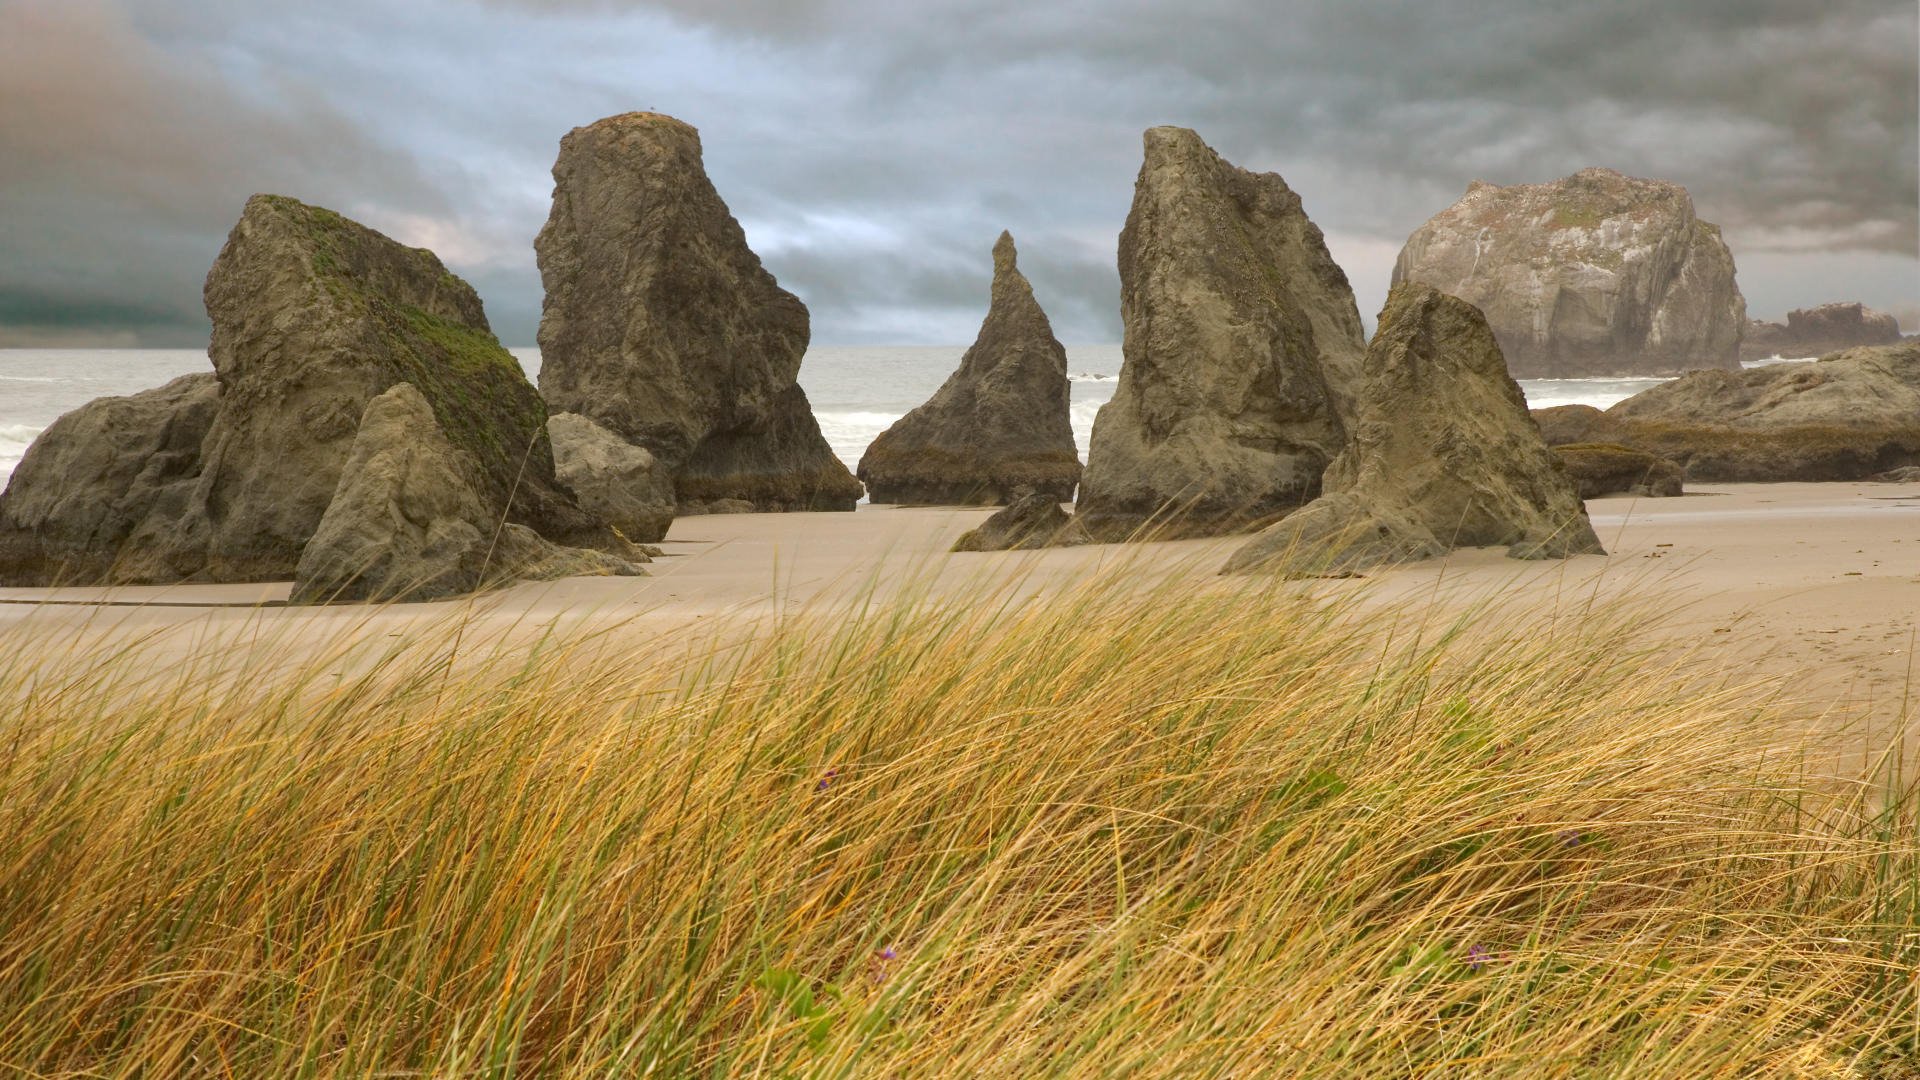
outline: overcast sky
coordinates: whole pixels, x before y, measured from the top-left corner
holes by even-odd
[[[811,306],[816,343],[965,343],[983,315],[993,238],[1008,227],[1060,337],[1072,343],[1118,340],[1116,249],[1146,126],[1190,125],[1234,163],[1283,174],[1324,230],[1370,322],[1405,236],[1476,180],[1545,181],[1593,164],[1686,184],[1702,216],[1724,226],[1753,315],[1837,299],[1862,299],[1920,330],[1919,20],[1914,0],[978,0],[89,0],[0,0],[0,345],[204,345],[200,282],[248,194],[271,190],[332,207],[409,243],[431,247],[479,289],[502,340],[532,343],[541,300],[531,241],[547,213],[556,144],[569,128],[633,108],[670,112],[702,130],[709,172],[770,269]]]

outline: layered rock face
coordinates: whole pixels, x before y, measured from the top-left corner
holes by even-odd
[[[745,500],[764,510],[851,510],[862,491],[830,450],[795,379],[810,335],[807,309],[765,270],[704,171],[700,139],[694,128],[668,116],[631,112],[576,129],[564,137],[556,164],[552,212],[535,245],[547,297],[538,339],[542,349],[541,391],[554,411],[578,413],[653,454],[675,478],[681,512],[696,512],[715,500]]]
[[[1539,435],[1487,322],[1472,305],[1423,285],[1396,286],[1381,314],[1358,386],[1351,442],[1327,470],[1324,496],[1256,536],[1230,559],[1225,572],[1274,571],[1302,574],[1347,574],[1390,563],[1434,556],[1456,547],[1507,545],[1511,557],[1533,559],[1602,552],[1571,479]]]
[[[214,327],[210,355],[216,372],[116,403],[96,402],[51,428],[17,472],[0,516],[0,551],[22,552],[23,529],[62,539],[0,566],[10,584],[282,580],[291,577],[333,499],[368,402],[404,381],[426,401],[449,442],[464,456],[475,488],[502,517],[561,542],[619,545],[609,530],[583,512],[556,480],[543,403],[515,360],[493,338],[477,295],[428,251],[409,248],[327,210],[277,196],[254,196],[206,279],[205,299]],[[91,470],[77,463],[114,461]]]
[[[1544,436],[1553,444],[1605,442],[1627,446],[1666,458],[1681,466],[1688,481],[1853,481],[1920,462],[1920,343],[1843,350],[1811,363],[1771,365],[1737,372],[1698,372],[1649,389],[1602,412],[1585,406],[1566,406],[1535,413]]]
[[[1351,288],[1295,194],[1277,174],[1253,174],[1227,163],[1190,130],[1162,126],[1145,132],[1145,158],[1119,249],[1125,358],[1114,397],[1096,417],[1076,515],[1097,540],[1123,541],[1146,525],[1163,536],[1216,535],[1258,527],[1318,496],[1322,471],[1344,443],[1345,389],[1354,385],[1366,347]]]
[[[1007,504],[1021,488],[1045,495],[1057,503],[1071,500],[1082,471],[1071,429],[1067,358],[1018,263],[1012,236],[1003,231],[993,250],[994,269],[989,310],[974,344],[964,354],[959,367],[933,397],[885,430],[865,452],[856,471],[873,503]]]
[[[13,585],[90,584],[112,581],[155,582],[178,580],[163,560],[152,557],[152,543],[162,543],[183,514],[199,472],[201,446],[219,408],[219,385],[213,373],[183,376],[159,388],[129,396],[101,398],[63,416],[38,437],[15,470],[0,502],[0,582]],[[135,535],[150,543],[128,545]]]
[[[977,552],[1038,549],[1048,547],[1075,546],[1091,541],[1074,516],[1063,511],[1058,500],[1050,494],[1027,493],[1017,498],[977,527],[962,535],[950,550],[957,552]]]
[[[402,382],[372,400],[362,416],[336,490],[297,565],[292,598],[295,602],[429,600],[468,593],[509,581],[583,574],[639,574],[631,563],[605,554],[550,545],[529,528],[504,521],[504,499],[487,495],[485,478],[476,474],[477,458],[455,445],[442,428],[429,401],[411,384]]]
[[[1523,379],[1620,375],[1667,375],[1695,369],[1735,369],[1746,316],[1732,257],[1717,226],[1697,219],[1689,193],[1677,184],[1628,177],[1609,169],[1589,168],[1556,182],[1501,187],[1475,181],[1462,199],[1415,230],[1398,258],[1392,281],[1424,283],[1479,307],[1492,325],[1512,374]]]
[[[550,417],[548,423],[559,481],[573,493],[584,510],[619,530],[627,539],[636,543],[652,543],[665,537],[675,512],[674,482],[649,451],[626,442],[582,415],[561,412]]]
[[[1811,309],[1800,309],[1789,312],[1786,324],[1753,319],[1748,325],[1741,347],[1741,358],[1749,361],[1774,357],[1814,357],[1852,347],[1893,344],[1901,342],[1901,331],[1894,316],[1878,312],[1856,303],[1827,303]]]

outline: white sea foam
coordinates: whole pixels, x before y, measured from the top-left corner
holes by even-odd
[[[1069,375],[1069,381],[1077,383],[1098,383],[1117,382],[1118,376],[1113,374],[1108,374],[1093,372],[1077,372]]]
[[[40,433],[42,429],[31,425],[0,423],[0,488],[4,485],[32,442]]]

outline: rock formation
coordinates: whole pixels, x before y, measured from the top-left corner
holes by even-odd
[[[583,510],[619,530],[630,542],[651,543],[664,538],[676,510],[673,481],[649,451],[627,442],[580,414],[558,413],[547,420],[559,481],[574,494]]]
[[[407,247],[330,211],[276,195],[253,197],[208,275],[204,298],[214,326],[210,353],[217,390],[203,377],[115,403],[94,403],[43,434],[44,451],[23,462],[0,516],[0,551],[24,552],[18,531],[31,528],[85,549],[84,561],[50,548],[0,566],[10,584],[284,580],[290,578],[334,497],[366,405],[396,383],[407,382],[427,401],[444,436],[469,460],[472,484],[505,518],[559,542],[623,547],[611,532],[584,513],[556,480],[542,400],[517,363],[492,336],[476,293],[429,252]],[[63,462],[101,460],[106,454],[121,464],[93,475]],[[139,435],[124,440],[114,427],[133,408]],[[114,506],[111,522],[95,518],[99,506]],[[121,487],[128,468],[143,479]]]
[[[186,375],[158,388],[129,396],[100,398],[59,418],[33,442],[0,498],[0,583],[15,585],[86,584],[114,581],[143,583],[180,580],[150,544],[130,545],[128,539],[138,534],[161,544],[181,515],[199,472],[200,448],[219,406],[219,386],[213,373]]]
[[[1717,226],[1697,219],[1689,193],[1677,184],[1628,177],[1609,169],[1589,168],[1557,182],[1501,187],[1475,181],[1460,200],[1412,233],[1397,261],[1392,282],[1421,282],[1480,307],[1494,330],[1513,375],[1520,378],[1668,375],[1692,369],[1735,368],[1746,315],[1731,256]]]
[[[976,552],[1037,549],[1047,547],[1072,546],[1088,543],[1090,539],[1074,517],[1062,510],[1058,499],[1047,493],[1027,493],[1018,497],[979,526],[963,535],[950,550],[957,552]]]
[[[824,440],[796,378],[810,332],[806,308],[765,270],[705,173],[699,136],[691,126],[663,115],[631,112],[576,129],[564,137],[555,167],[552,212],[535,245],[547,297],[538,338],[542,349],[541,391],[554,411],[578,413],[648,451],[674,476],[681,513],[698,512],[717,500],[745,500],[764,510],[852,510],[862,490]]]
[[[1420,284],[1403,284],[1392,290],[1366,355],[1355,406],[1352,441],[1327,470],[1324,496],[1255,537],[1229,560],[1226,573],[1266,570],[1306,574],[1347,574],[1387,563],[1434,556],[1456,547],[1502,545],[1515,558],[1555,558],[1602,551],[1571,480],[1541,439],[1486,320],[1474,306]]]
[[[1920,462],[1920,343],[1845,350],[1809,363],[1771,365],[1737,372],[1697,372],[1649,389],[1602,412],[1585,406],[1564,406],[1534,414],[1549,444],[1605,442],[1639,449],[1671,460],[1683,468],[1687,481],[1853,481]]]
[[[1017,264],[1014,240],[1004,231],[993,249],[994,269],[989,310],[975,343],[965,353],[958,368],[933,397],[884,431],[863,455],[856,472],[874,503],[1006,504],[1022,487],[1049,497],[1056,503],[1071,500],[1082,471],[1071,427],[1067,357]]]
[[[1646,452],[1614,444],[1598,443],[1577,443],[1553,447],[1554,451],[1575,483],[1580,497],[1586,499],[1612,494],[1628,494],[1640,497],[1676,497],[1684,494],[1682,471],[1671,461]]]
[[[1800,309],[1790,312],[1785,324],[1758,320],[1749,322],[1739,353],[1744,361],[1777,357],[1797,358],[1814,357],[1853,347],[1894,344],[1901,342],[1901,331],[1894,316],[1878,312],[1855,302],[1826,304],[1810,309]]]
[[[428,400],[412,385],[402,381],[375,398],[363,413],[338,485],[311,540],[304,547],[296,569],[292,598],[296,603],[341,600],[430,600],[472,592],[508,581],[583,574],[636,574],[639,568],[609,555],[549,545],[530,529],[504,521],[504,499],[488,496],[473,453],[457,447],[442,429]]]
[[[1321,473],[1344,443],[1344,388],[1354,386],[1365,344],[1350,285],[1293,192],[1277,174],[1254,174],[1229,165],[1191,130],[1160,126],[1144,133],[1145,157],[1119,247],[1125,358],[1114,397],[1096,417],[1078,503],[1078,518],[1097,540],[1121,541],[1145,527],[1165,536],[1215,535],[1259,527],[1319,495]]]

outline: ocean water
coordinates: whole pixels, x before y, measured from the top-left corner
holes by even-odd
[[[183,374],[211,370],[204,352],[196,350],[33,350],[0,350],[0,482],[8,476],[35,436],[61,415],[97,397],[128,394],[157,386]],[[965,347],[870,347],[816,346],[805,356],[800,377],[826,439],[851,469],[874,437],[904,413],[927,399],[956,367]],[[1096,411],[1112,396],[1121,364],[1119,345],[1068,346],[1073,430],[1084,457]],[[1656,379],[1576,379],[1521,381],[1531,407],[1577,404],[1605,407],[1663,381]],[[538,373],[538,349],[511,350],[532,377]]]

